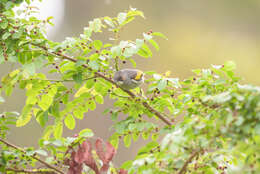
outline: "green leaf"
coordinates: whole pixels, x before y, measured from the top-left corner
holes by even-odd
[[[40,155],[44,156],[48,156],[48,153],[44,150],[42,149],[38,149],[40,150],[35,150],[34,152]]]
[[[79,134],[80,137],[84,137],[88,138],[94,136],[94,134],[91,129],[86,128],[86,129],[81,130]]]
[[[73,115],[78,119],[82,120],[84,116],[84,111],[80,108],[78,108],[73,111]]]
[[[90,38],[92,33],[92,29],[88,27],[85,27],[84,30],[84,35],[87,37],[85,38]]]
[[[139,55],[143,57],[147,58],[152,56],[152,53],[149,47],[145,44],[144,43],[140,49],[139,48],[138,55]]]
[[[167,81],[165,79],[161,79],[158,84],[157,87],[160,91],[161,90],[165,89],[165,88],[167,85]]]
[[[21,115],[18,119],[16,123],[17,128],[18,127],[21,127],[25,125],[31,120],[32,114],[31,109],[32,111],[32,105],[26,105],[23,109]]]
[[[143,132],[142,135],[143,139],[145,140],[149,138],[149,133],[147,132]]]
[[[2,29],[6,29],[8,25],[8,20],[1,19],[0,26]]]
[[[41,126],[44,127],[48,121],[48,112],[47,111],[43,112],[44,111],[39,111],[36,116],[36,119]]]
[[[256,128],[254,128],[257,135],[260,135],[260,123],[259,123],[254,127]]]
[[[96,50],[100,50],[101,49],[103,45],[101,41],[100,40],[96,40],[92,42],[94,43],[93,44]]]
[[[13,90],[13,86],[11,85],[10,85],[6,87],[5,92],[6,96],[10,96],[12,94]]]
[[[127,13],[119,13],[117,17],[118,23],[121,25],[127,18]]]
[[[2,39],[5,40],[12,34],[8,32],[6,32],[2,35]]]
[[[100,104],[103,104],[104,102],[103,96],[99,95],[96,95],[95,98],[96,102]]]
[[[92,69],[97,70],[98,70],[100,66],[97,61],[93,60],[94,61],[90,61],[88,64]]]
[[[62,137],[63,130],[63,126],[62,122],[58,122],[55,126],[54,129],[54,133],[53,134],[56,139],[58,139]]]
[[[223,69],[223,70],[228,71],[232,71],[236,68],[236,64],[232,61],[228,61],[226,62],[225,63]]]
[[[119,137],[115,134],[113,134],[110,138],[110,142],[113,147],[117,149],[118,147],[119,141]]]
[[[82,73],[80,72],[78,73],[73,75],[73,79],[76,83],[81,84],[83,80],[82,79]]]
[[[158,51],[159,51],[159,46],[156,41],[155,41],[152,39],[149,40],[149,41],[152,46]]]
[[[50,126],[50,125],[46,127],[43,134],[43,138],[44,140],[48,140],[50,136],[53,132],[54,128],[53,130],[53,126]]]
[[[75,128],[75,121],[74,117],[70,114],[69,114],[65,117],[64,122],[67,128],[72,130],[73,129]]]
[[[89,89],[92,88],[95,84],[95,82],[92,78],[90,81],[89,79],[86,83],[86,87]]]
[[[130,147],[131,143],[131,134],[128,134],[124,136],[124,141],[125,147]]]
[[[45,111],[51,106],[53,99],[53,97],[47,94],[44,95],[43,96],[42,94],[41,99],[38,103],[39,107],[44,111]]]
[[[106,16],[105,18],[104,16],[104,22],[112,28],[115,28],[115,24],[114,24],[112,19],[111,18]]]
[[[159,134],[157,133],[153,133],[151,137],[153,141],[155,141],[159,138]]]
[[[154,36],[158,36],[163,38],[167,40],[169,39],[165,36],[165,35],[160,32],[153,32],[152,35]]]
[[[134,142],[138,140],[139,138],[140,133],[136,132],[134,133],[132,133],[132,137]]]
[[[87,105],[89,109],[93,111],[94,110],[96,109],[96,104],[93,100],[89,100],[91,101],[88,101]]]
[[[99,18],[95,18],[97,19],[94,19],[94,21],[90,21],[89,24],[89,28],[95,32],[100,32],[102,26],[102,22]]]

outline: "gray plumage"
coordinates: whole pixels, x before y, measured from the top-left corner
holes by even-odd
[[[135,69],[122,69],[122,70],[115,72],[114,77],[114,81],[117,82],[118,85],[124,89],[128,90],[133,89],[137,87],[143,83],[144,81],[143,73],[139,70]],[[135,80],[135,76],[136,77],[138,72],[142,74],[140,79],[139,80]]]

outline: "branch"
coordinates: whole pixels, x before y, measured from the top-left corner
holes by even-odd
[[[35,80],[45,81],[54,82],[71,82],[76,80],[70,79],[61,80],[55,79],[40,79],[36,78]],[[83,81],[85,81],[89,80],[94,79],[97,77],[95,76],[91,77],[87,78],[81,80]]]
[[[201,149],[199,150],[194,151],[184,164],[183,166],[178,173],[179,174],[184,174],[186,172],[188,164],[192,162],[193,158],[194,158],[199,155],[199,154],[201,151]]]
[[[6,167],[5,171],[11,171],[16,173],[20,173],[33,174],[55,174],[55,173],[54,171],[50,171],[45,169],[36,170],[22,169],[7,168]]]
[[[99,72],[96,72],[86,64],[83,64],[82,66],[87,69],[93,72],[94,72],[95,76],[102,78],[107,81],[113,84],[117,87],[124,91],[125,92],[133,99],[137,98],[136,97],[136,95],[130,91],[122,88],[114,81],[110,78],[106,77],[106,76]],[[144,102],[146,101],[142,102],[143,106],[147,108],[150,112],[154,114],[161,120],[166,124],[170,126],[173,124],[159,112],[156,110],[146,102]],[[69,56],[59,53],[53,52],[49,52],[47,47],[39,45],[40,44],[30,43],[33,45],[43,49],[44,50],[49,53],[59,57],[63,59],[65,59],[76,63],[77,61],[77,60]]]
[[[37,157],[33,155],[32,157],[31,155],[31,157],[44,165],[49,168],[52,169],[57,172],[61,174],[65,174],[64,172],[57,168],[49,164]],[[1,138],[0,137],[0,142],[1,142],[10,147],[14,149],[18,150],[23,153],[26,154],[26,151],[21,148],[6,141]]]

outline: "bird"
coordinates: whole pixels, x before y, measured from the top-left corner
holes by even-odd
[[[144,74],[141,70],[135,69],[122,69],[120,70],[115,72],[114,74],[114,78],[113,78],[116,83],[123,89],[128,90],[136,88],[142,84],[144,83]]]

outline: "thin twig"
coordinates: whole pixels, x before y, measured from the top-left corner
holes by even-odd
[[[64,172],[57,168],[49,164],[37,157],[37,156],[34,155],[32,156],[31,157],[44,165],[49,168],[52,169],[61,174],[65,174]],[[10,147],[14,149],[18,150],[23,153],[26,154],[26,151],[23,149],[17,146],[6,141],[1,138],[0,137],[0,142],[1,142]]]
[[[185,162],[183,166],[178,173],[179,174],[184,174],[186,172],[188,164],[192,162],[193,158],[194,158],[199,155],[200,151],[201,153],[201,148],[200,150],[195,150]]]
[[[16,173],[20,173],[33,174],[55,174],[55,173],[54,171],[50,171],[46,169],[42,169],[38,170],[40,169],[35,170],[23,169],[8,168],[6,168],[5,171],[11,171]]]
[[[95,76],[102,78],[107,81],[113,84],[117,87],[122,89],[125,92],[133,99],[135,99],[137,96],[135,94],[128,90],[122,88],[114,81],[111,78],[107,77],[101,73],[100,72],[96,72],[90,67],[86,64],[83,64],[82,66],[87,69],[93,72]],[[170,126],[173,124],[159,112],[156,110],[146,102],[144,102],[146,101],[142,102],[143,106],[147,108],[148,110],[154,114],[161,120],[166,124]],[[33,45],[43,49],[44,50],[49,53],[59,57],[63,59],[65,59],[76,63],[77,61],[77,60],[69,56],[59,53],[53,52],[49,52],[47,47],[39,45],[40,44],[30,43]]]

